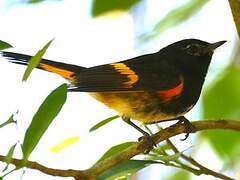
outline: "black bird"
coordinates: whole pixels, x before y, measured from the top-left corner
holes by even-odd
[[[114,110],[118,112],[122,119],[144,134],[145,137],[149,135],[131,121],[131,119],[138,120],[145,124],[177,119],[185,121],[184,114],[191,110],[198,100],[200,95],[201,91],[214,50],[227,41],[221,41],[214,43],[210,43],[196,39],[186,39],[174,43],[167,46],[155,53],[149,54],[118,62],[91,67],[89,68],[42,59],[37,68],[58,74],[66,79],[70,82],[69,91],[74,91],[87,92],[92,96]],[[6,57],[10,62],[23,65],[27,65],[31,56],[9,52],[1,52],[2,56]]]

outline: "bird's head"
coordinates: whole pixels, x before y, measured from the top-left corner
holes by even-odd
[[[183,39],[185,40],[178,41],[170,45],[163,49],[167,49],[169,51],[176,52],[176,54],[181,54],[189,57],[189,58],[199,57],[203,57],[210,56],[211,57],[215,49],[217,48],[226,42],[224,39],[224,41],[220,41],[213,43],[208,43],[208,42],[196,39]]]
[[[203,41],[195,39],[188,39],[186,40],[180,41],[175,44],[179,49],[180,50],[187,55],[198,57],[204,56],[212,56],[214,50],[226,42],[227,41],[219,41],[214,43],[210,43]]]
[[[160,53],[162,52],[165,56],[167,58],[171,61],[172,61],[178,66],[188,71],[189,69],[191,72],[198,71],[205,71],[207,70],[211,60],[214,50],[226,42],[227,41],[220,41],[213,43],[209,43],[201,40],[195,39],[186,39],[179,41],[169,45],[161,50]]]

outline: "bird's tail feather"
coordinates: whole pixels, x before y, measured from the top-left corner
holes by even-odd
[[[71,81],[74,80],[76,74],[78,74],[81,70],[85,69],[84,67],[58,62],[53,61],[45,59],[42,59],[37,68],[40,69],[54,73],[55,73]],[[31,58],[31,56],[27,55],[10,52],[1,51],[0,54],[8,60],[9,62],[22,65],[28,65],[28,63]]]

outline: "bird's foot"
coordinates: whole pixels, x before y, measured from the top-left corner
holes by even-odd
[[[154,142],[152,138],[147,132],[143,130],[131,121],[129,117],[124,117],[123,115],[122,119],[127,123],[133,127],[141,133],[144,135],[139,138],[138,139],[139,143],[141,141],[146,141],[147,145],[147,147],[145,151],[144,150],[144,154],[148,154],[153,148],[157,146],[155,142]]]
[[[176,125],[179,124],[183,124],[186,130],[186,133],[185,138],[181,139],[182,141],[186,140],[189,136],[190,133],[196,132],[196,128],[188,119],[183,116],[182,115],[179,119],[179,120],[176,124]]]
[[[156,143],[154,141],[150,135],[146,132],[145,131],[144,135],[139,138],[138,139],[139,143],[141,141],[146,141],[147,145],[147,148],[144,152],[144,154],[148,154],[154,147],[157,147]]]

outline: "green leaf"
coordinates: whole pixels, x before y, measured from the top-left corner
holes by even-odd
[[[34,55],[36,56],[31,57],[31,59],[29,61],[27,68],[24,73],[22,81],[26,81],[34,68],[37,67],[41,60],[42,56],[43,56],[50,45],[52,43],[53,39],[51,40],[40,50]]]
[[[212,84],[203,95],[203,117],[207,119],[233,119],[240,120],[240,110],[239,106],[240,100],[240,68],[235,66],[231,65],[225,71],[217,81]],[[213,147],[221,158],[229,158],[234,157],[240,148],[240,133],[231,131],[221,130],[217,130],[213,131],[207,132],[202,133],[210,142]]]
[[[120,117],[121,116],[115,115],[117,116],[113,116],[103,120],[98,123],[92,127],[90,128],[89,132],[91,132],[98,129],[99,128],[114,120]]]
[[[47,0],[28,0],[27,3],[38,3],[46,1]]]
[[[174,9],[167,14],[162,20],[155,25],[151,33],[150,34],[148,33],[144,35],[143,35],[139,38],[143,41],[147,41],[150,40],[154,38],[162,32],[185,21],[189,18],[190,18],[204,6],[210,0],[191,0],[186,4]]]
[[[140,1],[140,0],[108,0],[94,0],[93,2],[92,11],[92,15],[95,17],[103,14],[104,13],[111,11],[118,10],[128,10],[134,5]]]
[[[0,41],[0,50],[1,50],[13,47],[13,46],[8,43],[1,40]]]
[[[98,177],[98,180],[117,180],[115,179],[121,180],[126,179],[133,174],[142,169],[152,164],[156,164],[157,162],[145,160],[128,160],[121,163],[106,171]]]
[[[149,154],[147,157],[148,160],[158,160],[166,162],[173,161],[177,161],[181,155],[181,152],[171,155],[163,155],[153,154]]]
[[[16,123],[17,122],[13,119],[14,115],[11,115],[7,121],[1,124],[0,123],[0,128],[1,128],[12,123]]]
[[[14,144],[9,150],[5,158],[4,159],[7,165],[5,167],[2,172],[6,171],[7,170],[12,158],[15,148],[17,144]]]
[[[24,158],[26,160],[27,160],[29,156],[34,149],[38,143],[40,139],[49,126],[53,120],[57,115],[61,109],[66,100],[67,96],[67,84],[63,84],[57,88],[48,95],[48,96],[41,105],[36,113],[33,118],[32,121],[25,134],[24,141],[22,147]]]
[[[190,179],[190,175],[187,171],[181,170],[182,171],[178,171],[169,177],[165,179],[169,180],[189,180]]]
[[[106,152],[104,154],[97,162],[98,163],[114,155],[123,151],[132,145],[136,143],[134,142],[126,142],[124,143],[123,143],[116,145],[112,147]]]

